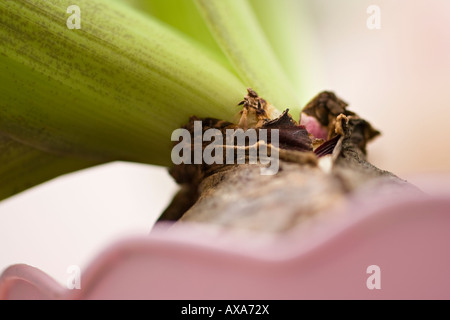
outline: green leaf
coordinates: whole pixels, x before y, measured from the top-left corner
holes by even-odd
[[[66,22],[70,15],[66,10],[74,2],[62,0],[1,1],[0,7],[0,131],[12,138],[44,152],[76,157],[98,162],[118,160],[133,161],[162,165],[170,165],[171,132],[187,121],[189,116],[194,115],[231,119],[239,109],[235,106],[245,93],[245,86],[235,75],[182,35],[119,2],[94,0],[79,0],[75,2],[81,8],[81,29],[68,29]]]
[[[199,12],[196,5],[193,0],[155,0],[151,1],[147,0],[118,0],[124,1],[157,19],[171,26],[179,32],[184,34],[192,39],[198,45],[203,47],[205,51],[212,55],[216,61],[220,62],[233,71],[233,68],[225,55],[213,37],[202,17]]]
[[[93,161],[62,156],[46,153],[13,140],[3,135],[0,135],[0,196],[0,200],[4,199],[29,188],[63,174],[90,167],[99,163]]]
[[[308,6],[308,1],[302,0],[249,0],[254,12],[285,72],[295,89],[301,101],[303,106],[322,89],[318,84],[320,80],[320,64],[318,60],[317,45],[315,41],[315,34],[312,28],[313,24],[311,17],[311,10]]]
[[[261,96],[269,101],[280,110],[289,107],[293,112],[301,110],[299,99],[275,54],[247,0],[196,0],[197,5],[216,39],[235,67],[246,85],[251,87]]]

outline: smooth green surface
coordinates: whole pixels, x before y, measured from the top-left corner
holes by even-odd
[[[0,200],[4,199],[29,188],[60,175],[93,166],[99,164],[98,162],[56,155],[43,152],[15,141],[5,136],[0,135]]]
[[[253,88],[260,95],[272,103],[278,109],[283,111],[287,106],[294,112],[300,110],[300,101],[294,89],[284,71],[268,41],[250,5],[247,0],[195,0],[212,33],[236,69],[246,85]]]
[[[66,25],[67,14],[66,9],[73,2],[52,0],[48,1],[0,1],[0,131],[41,150],[102,161],[124,160],[163,165],[170,165],[171,132],[186,122],[191,115],[218,117],[230,120],[237,110],[236,105],[245,93],[245,87],[237,77],[177,33],[132,10],[118,1],[82,0],[76,2],[81,9],[81,30],[69,30]]]
[[[156,19],[172,27],[179,32],[190,38],[203,48],[209,54],[217,61],[223,64],[228,68],[233,69],[227,58],[213,37],[195,4],[195,0],[115,0],[128,3],[142,12],[147,14]]]
[[[320,74],[318,53],[315,50],[316,46],[313,27],[314,23],[314,17],[309,7],[311,4],[311,0],[249,0],[253,11],[257,17],[260,24],[283,69],[284,74],[289,78],[289,80],[301,102],[300,107],[303,107],[311,98],[315,96],[320,89],[316,86],[320,79]]]

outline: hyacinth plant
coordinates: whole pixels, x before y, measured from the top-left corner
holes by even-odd
[[[277,106],[289,106],[298,113],[303,90],[298,69],[301,56],[290,42],[304,29],[279,22],[289,16],[294,8],[296,16],[303,12],[294,1],[264,1],[264,6],[258,1],[237,0],[227,1],[156,0],[152,1],[109,1],[93,0],[69,1],[59,0],[33,1],[1,1],[0,6],[0,88],[1,176],[0,198],[4,199],[21,191],[62,174],[116,160],[131,161],[166,166],[170,166],[170,134],[193,114],[231,119],[237,110],[237,103],[245,93],[247,87],[252,87]],[[80,29],[68,29],[72,12],[67,10],[73,3],[80,8]],[[299,23],[298,15],[290,24]],[[270,29],[272,34],[265,33],[264,29]]]
[[[171,167],[172,132],[187,123],[192,116],[218,119],[232,123],[241,109],[238,104],[251,87],[249,100],[261,97],[281,114],[287,108],[292,116],[288,123],[294,123],[311,94],[308,78],[314,67],[307,55],[310,44],[308,16],[301,2],[293,0],[104,0],[19,0],[0,2],[0,200],[63,174],[113,161],[129,161]],[[330,139],[337,133],[348,139],[318,149],[332,151],[337,145],[353,154],[365,154],[365,142],[376,133],[369,125],[363,128],[363,142],[356,153],[349,142],[356,139],[350,133],[361,124],[348,122],[355,114],[345,111],[346,104],[330,92],[308,106],[309,116],[316,116],[315,125],[321,126]],[[360,173],[357,182],[351,179],[338,186],[335,179],[325,181],[317,176],[307,178],[315,184],[298,186],[298,191],[315,194],[315,211],[328,207],[322,204],[324,191],[332,198],[357,187],[369,177],[387,176],[391,181],[397,177],[367,165],[358,155],[354,163],[347,162],[337,167],[339,181]],[[284,172],[295,170],[304,176],[298,179],[281,177],[291,188],[321,167],[315,159],[305,160],[303,156],[284,154]],[[169,218],[189,209],[198,197],[199,181],[176,200],[165,215]],[[206,183],[201,190],[217,187]],[[327,115],[320,114],[322,106],[327,108]],[[274,194],[272,188],[259,194]],[[300,165],[301,169],[289,167],[293,163]],[[186,203],[181,199],[187,196],[192,202]],[[258,181],[254,185],[264,185],[266,181]],[[345,119],[336,118],[341,112]],[[316,185],[325,187],[315,191]]]

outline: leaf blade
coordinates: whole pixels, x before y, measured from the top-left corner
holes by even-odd
[[[237,70],[246,85],[251,87],[280,110],[284,110],[287,106],[292,110],[300,110],[299,100],[289,80],[286,76],[274,52],[253,12],[247,0],[229,0],[225,1],[215,0],[196,0],[197,5],[208,24],[212,33]]]
[[[0,196],[0,200],[3,200],[34,186],[64,174],[94,166],[100,164],[99,162],[56,155],[44,152],[25,145],[11,139],[3,135],[0,135]]]
[[[71,1],[43,0],[5,2],[0,3],[0,42],[5,44],[0,47],[0,130],[13,138],[41,150],[99,161],[126,160],[162,165],[170,165],[171,132],[184,123],[192,114],[231,119],[237,110],[234,106],[240,99],[245,89],[241,81],[224,67],[207,56],[190,42],[155,21],[144,18],[120,3],[91,0],[76,1],[81,8],[82,26],[81,30],[68,30],[65,24],[68,15],[65,11]]]
[[[228,68],[233,69],[233,68],[211,34],[206,24],[203,20],[193,0],[169,0],[159,1],[137,0],[124,0],[128,3],[139,10],[148,14],[157,19],[166,23],[178,31],[188,36],[201,45],[213,55],[216,59],[222,63]]]
[[[317,37],[313,28],[312,11],[307,0],[249,0],[253,10],[259,21],[270,43],[282,66],[285,73],[289,78],[300,98],[302,107],[306,105],[310,98],[314,96],[323,89],[320,85],[321,81],[321,66],[315,40]]]

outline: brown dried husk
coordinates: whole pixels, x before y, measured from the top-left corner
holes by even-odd
[[[331,92],[322,92],[311,101],[304,109],[304,113],[315,118],[328,132],[329,149],[328,154],[317,154],[310,150],[306,151],[280,144],[279,155],[279,172],[274,175],[260,175],[261,164],[207,165],[203,164],[177,165],[169,171],[181,187],[171,203],[161,216],[159,221],[171,220],[179,223],[190,222],[205,223],[229,228],[251,230],[262,232],[278,233],[321,219],[330,219],[329,214],[337,208],[345,206],[350,196],[362,192],[369,192],[374,194],[402,192],[409,190],[420,192],[417,188],[389,172],[378,168],[369,163],[366,158],[366,143],[379,134],[369,123],[354,113],[345,109],[348,105]],[[262,127],[284,129],[289,126],[288,134],[299,132],[290,127],[300,128],[287,111],[278,118],[261,120],[261,112],[256,112],[257,119],[252,123],[258,123]],[[214,119],[206,119],[211,127],[238,127],[240,126]],[[258,98],[253,91],[251,95],[253,106]],[[249,115],[250,107],[244,114]]]

